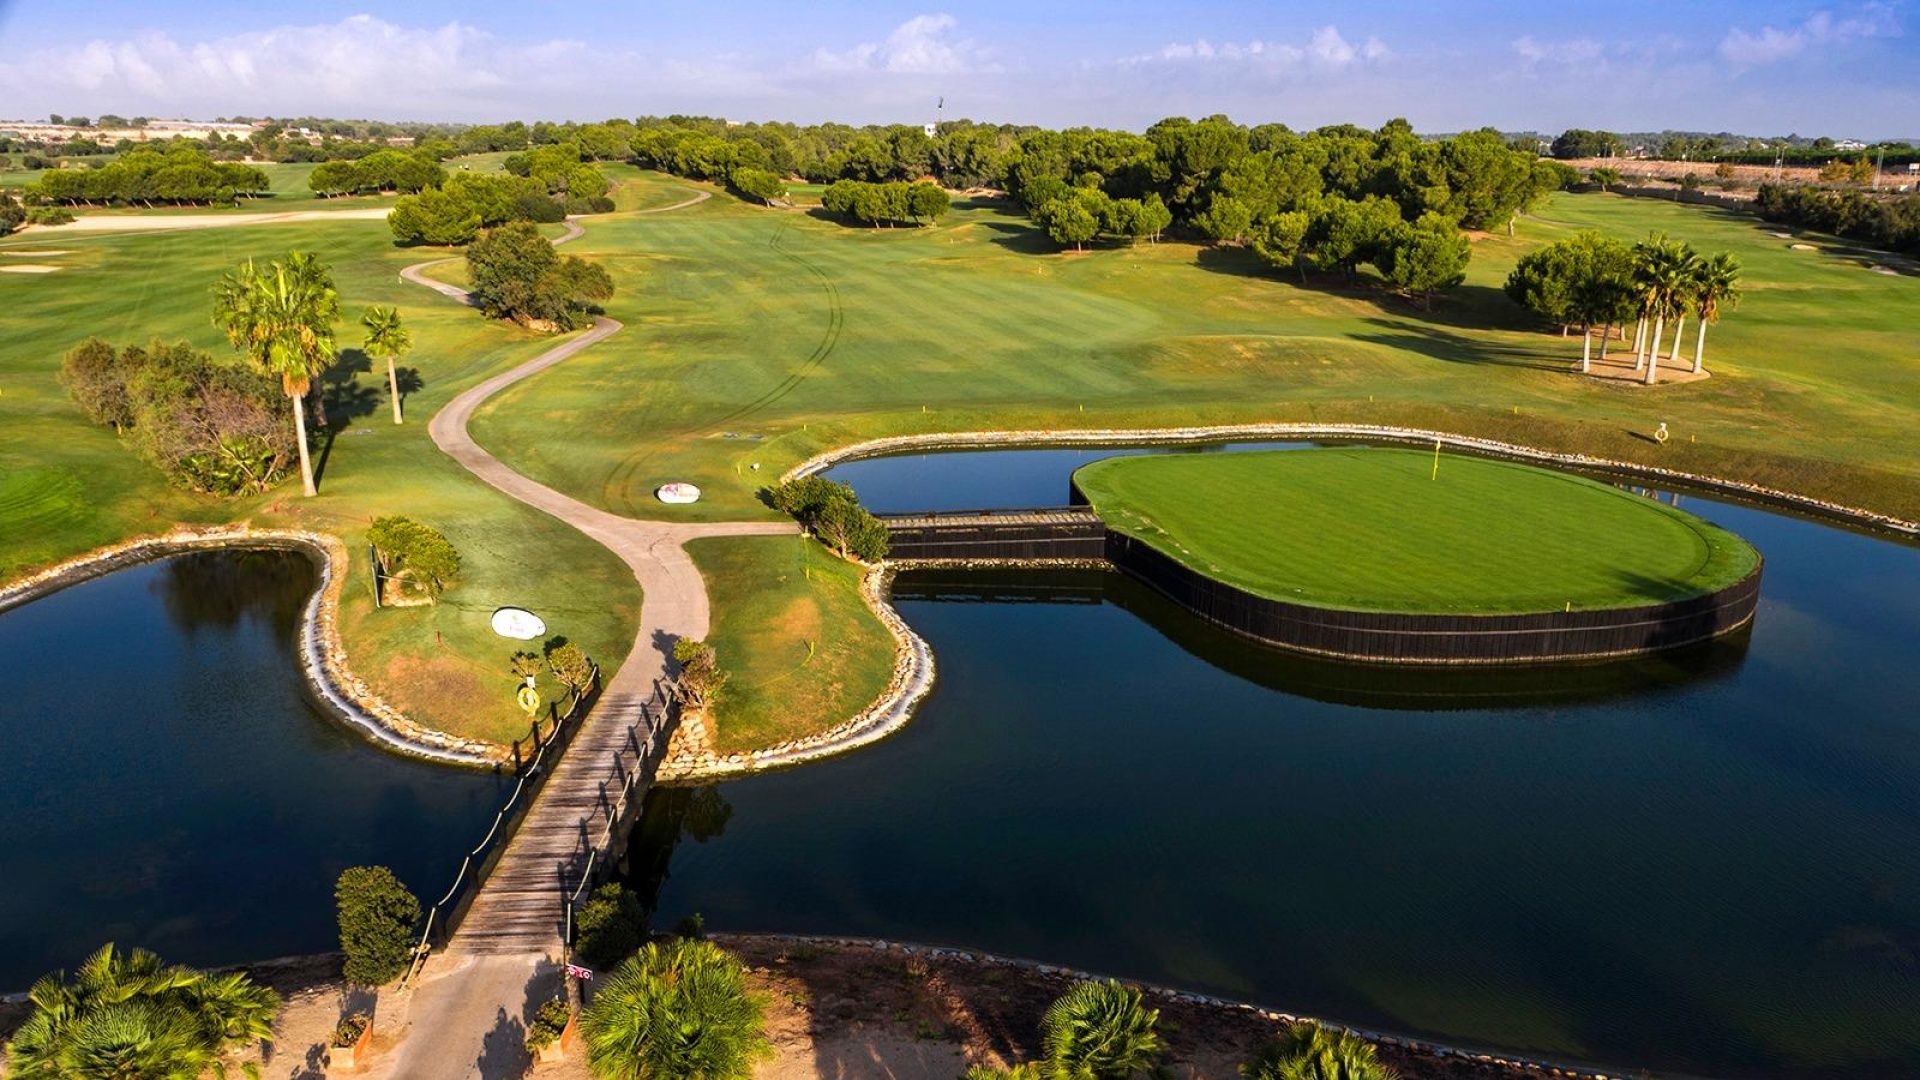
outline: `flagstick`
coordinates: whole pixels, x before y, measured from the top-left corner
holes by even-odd
[[[1431,480],[1437,480],[1437,473],[1440,457],[1441,443],[1440,439],[1436,438],[1432,471]]]

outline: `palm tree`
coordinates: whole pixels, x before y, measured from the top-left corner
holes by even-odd
[[[278,375],[292,404],[305,496],[317,495],[306,433],[304,399],[316,379],[338,355],[333,328],[338,319],[338,295],[327,267],[309,253],[295,252],[262,268],[250,260],[216,284],[213,321],[225,331],[230,342],[250,363],[269,375]]]
[[[1396,1080],[1397,1073],[1377,1061],[1375,1046],[1343,1030],[1332,1030],[1310,1021],[1293,1026],[1286,1036],[1271,1046],[1256,1060],[1241,1067],[1240,1073],[1248,1080]]]
[[[1694,305],[1706,264],[1691,244],[1681,244],[1676,250],[1671,268],[1674,285],[1671,301],[1671,309],[1676,318],[1674,343],[1668,357],[1669,361],[1677,364],[1679,351],[1684,337],[1684,324],[1688,313]],[[1654,362],[1658,362],[1658,344],[1656,343]],[[1653,381],[1650,371],[1647,382],[1650,386]]]
[[[367,354],[386,358],[394,424],[403,423],[401,398],[397,380],[396,360],[411,347],[410,335],[403,325],[397,309],[392,307],[375,306],[368,309],[360,321],[368,330],[364,347]]]
[[[1705,263],[1697,280],[1694,299],[1699,320],[1699,325],[1692,371],[1696,374],[1703,372],[1704,342],[1708,325],[1719,320],[1722,307],[1731,308],[1737,306],[1739,299],[1740,265],[1731,254],[1722,252],[1715,255]]]
[[[684,939],[665,945],[652,942],[606,977],[580,1018],[580,1030],[586,1042],[590,1071],[600,1080],[748,1080],[756,1059],[771,1053],[764,1032],[763,1001],[745,990],[743,964],[708,941]]]
[[[269,1035],[280,1000],[269,988],[257,986],[240,973],[212,976],[182,966],[164,966],[155,954],[137,949],[122,955],[109,943],[86,960],[70,982],[64,972],[42,977],[28,993],[33,1012],[15,1034],[7,1052],[16,1076],[109,1077],[130,1080],[195,1080],[208,1070],[225,1075],[221,1052]],[[243,1071],[257,1077],[257,1069],[249,1063]]]
[[[1641,306],[1643,322],[1650,319],[1653,325],[1648,340],[1645,383],[1650,386],[1655,382],[1660,350],[1663,344],[1666,318],[1674,312],[1677,299],[1683,287],[1681,248],[1663,235],[1657,235],[1636,246],[1636,263],[1634,273],[1634,287]]]
[[[1042,1021],[1042,1044],[1046,1057],[1042,1072],[1048,1080],[1127,1080],[1138,1073],[1152,1071],[1164,1047],[1155,1029],[1159,1012],[1143,1007],[1141,992],[1110,981],[1077,983],[1049,1007]]]

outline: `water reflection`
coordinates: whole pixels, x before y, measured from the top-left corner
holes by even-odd
[[[281,549],[235,550],[190,552],[162,561],[152,585],[174,627],[188,634],[207,628],[233,628],[246,619],[262,620],[276,631],[293,627],[318,576],[311,559],[302,553]]]

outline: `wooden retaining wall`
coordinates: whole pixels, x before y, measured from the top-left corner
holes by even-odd
[[[1108,528],[1087,506],[1076,486],[1074,509],[899,515],[884,518],[892,533],[891,559],[905,563],[989,564],[993,563],[1104,562],[1142,582],[1207,621],[1263,643],[1322,656],[1401,664],[1501,664],[1636,656],[1697,644],[1749,625],[1758,606],[1763,564],[1737,583],[1716,592],[1679,601],[1614,609],[1494,615],[1458,615],[1353,611],[1293,603],[1260,596],[1195,571],[1148,544]]]

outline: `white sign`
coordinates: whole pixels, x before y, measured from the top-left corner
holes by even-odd
[[[512,607],[503,607],[495,611],[491,618],[491,628],[499,636],[522,640],[531,640],[546,633],[546,625],[539,617],[526,610]]]
[[[696,502],[700,497],[701,493],[698,487],[690,483],[676,482],[664,485],[656,490],[656,496],[661,502],[671,504],[688,504]]]

